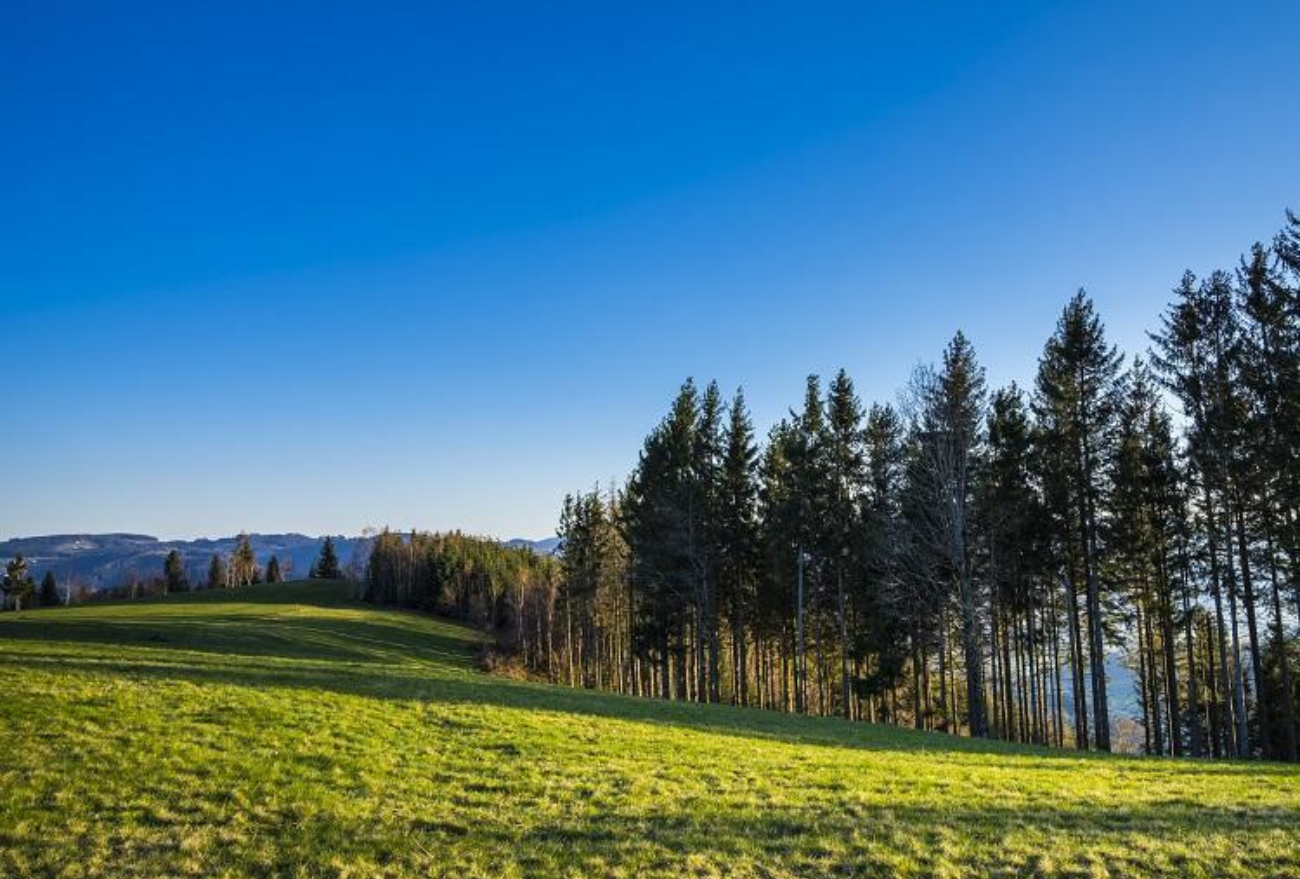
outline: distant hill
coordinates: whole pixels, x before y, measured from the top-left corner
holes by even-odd
[[[0,542],[0,562],[20,554],[28,559],[33,576],[38,580],[48,571],[53,570],[60,583],[73,582],[94,590],[109,588],[127,583],[133,578],[143,579],[161,575],[164,558],[173,548],[181,553],[191,582],[204,579],[212,554],[229,556],[235,547],[236,536],[187,540],[162,540],[149,535],[122,532],[98,534],[58,534],[15,538]],[[273,554],[277,557],[286,576],[306,576],[319,551],[323,538],[296,533],[250,534],[250,542],[260,563],[264,566]],[[368,538],[335,535],[334,540],[341,564],[346,566],[357,552],[364,549]],[[537,540],[517,538],[505,542],[507,546],[526,547],[542,555],[553,555],[561,543],[557,536]]]
[[[539,555],[553,555],[557,553],[562,543],[561,537],[555,536],[536,540],[532,540],[524,538],[516,538],[505,541],[505,545],[512,547],[524,547],[529,548]]]
[[[128,533],[70,534],[23,537],[0,542],[0,560],[21,554],[29,560],[32,573],[38,580],[51,569],[61,583],[76,583],[94,590],[114,587],[134,579],[161,575],[165,556],[174,549],[181,553],[188,574],[192,581],[202,580],[213,554],[229,556],[235,547],[236,536],[165,541],[148,535]],[[250,543],[260,563],[264,565],[273,554],[277,557],[286,576],[305,576],[318,555],[322,538],[295,533],[280,534],[250,534]],[[341,564],[346,565],[357,550],[365,545],[365,538],[334,536]]]

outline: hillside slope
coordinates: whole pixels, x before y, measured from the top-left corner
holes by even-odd
[[[472,666],[473,632],[429,617],[352,605],[338,586],[307,583],[0,616],[0,666],[5,682],[0,708],[0,876],[154,877],[593,876],[1300,876],[1300,773],[1290,767],[1073,756],[846,723],[727,708],[676,705],[487,677]]]

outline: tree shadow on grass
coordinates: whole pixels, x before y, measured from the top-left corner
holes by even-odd
[[[374,609],[342,599],[338,588],[313,591],[313,586],[291,585],[192,595],[153,603],[173,602],[166,614],[130,613],[131,604],[116,605],[113,615],[62,615],[59,610],[10,617],[0,624],[0,644],[29,642],[18,650],[0,650],[0,665],[52,666],[128,676],[257,687],[294,687],[376,698],[495,706],[605,718],[780,742],[877,751],[932,751],[945,757],[964,754],[1035,758],[1035,768],[1075,771],[1082,760],[1108,761],[1120,758],[913,731],[892,726],[852,723],[836,718],[804,717],[749,708],[697,705],[505,679],[474,670],[471,659],[482,640],[468,628],[412,612],[388,611],[362,619],[293,613],[297,608]],[[1300,781],[1295,767],[1245,762],[1184,761],[1180,774],[1275,776],[1280,780]],[[1125,760],[1112,764],[1117,770],[1166,772],[1168,760]],[[251,595],[269,608],[266,614],[212,609],[233,599],[246,603]],[[184,613],[185,604],[198,604],[193,614]]]
[[[1111,809],[1062,803],[1033,809],[979,802],[942,806],[870,806],[822,802],[799,805],[745,804],[725,800],[705,803],[668,799],[649,806],[617,803],[598,808],[576,805],[540,814],[478,805],[463,812],[452,806],[428,814],[379,812],[361,817],[320,810],[303,817],[286,801],[279,812],[265,812],[239,835],[222,843],[208,872],[241,875],[328,874],[347,864],[387,864],[395,868],[385,875],[480,876],[486,859],[496,874],[549,875],[750,876],[795,875],[804,877],[972,875],[998,877],[1291,876],[1300,868],[1300,845],[1277,845],[1279,834],[1296,841],[1295,816],[1278,810],[1203,807],[1192,804]],[[258,846],[257,839],[275,838],[273,850]]]

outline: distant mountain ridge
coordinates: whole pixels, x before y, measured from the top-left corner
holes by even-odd
[[[163,540],[144,534],[116,532],[97,534],[60,534],[13,538],[0,543],[0,562],[20,554],[29,560],[29,571],[38,580],[48,571],[53,571],[60,583],[73,583],[97,590],[123,585],[134,579],[149,579],[161,575],[165,556],[174,549],[180,553],[191,582],[203,582],[212,556],[218,554],[227,557],[234,551],[237,536],[183,540]],[[286,578],[306,576],[318,555],[323,538],[293,532],[277,534],[249,534],[250,544],[263,567],[273,554],[277,557]],[[358,552],[364,552],[369,538],[333,535],[341,565],[346,566]],[[521,538],[505,541],[506,545],[527,547],[542,555],[554,554],[560,542],[558,536],[535,541]]]
[[[28,559],[31,573],[38,580],[48,571],[53,571],[61,583],[74,583],[96,590],[122,585],[135,578],[146,579],[161,575],[165,557],[172,549],[180,552],[191,582],[201,582],[206,576],[207,567],[214,553],[228,557],[235,548],[237,536],[188,540],[161,540],[153,536],[133,533],[107,533],[103,534],[63,534],[14,538],[0,543],[0,560],[20,554]],[[323,538],[294,533],[279,534],[249,534],[250,543],[260,563],[264,566],[272,555],[276,556],[286,576],[306,576],[319,551]],[[335,536],[334,540],[341,564],[345,565],[365,543],[366,538]]]
[[[505,545],[511,547],[522,547],[531,549],[539,555],[556,555],[562,546],[562,538],[555,536],[546,538],[534,540],[524,538],[516,538],[505,541]]]

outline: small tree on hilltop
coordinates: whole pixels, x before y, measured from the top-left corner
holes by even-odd
[[[237,546],[231,561],[231,579],[235,585],[249,585],[256,581],[257,568],[256,557],[247,534],[240,534],[237,539]]]
[[[5,576],[1,585],[6,596],[12,600],[17,610],[21,610],[23,601],[31,596],[35,590],[35,585],[28,571],[28,563],[22,555],[18,555],[7,563]]]
[[[212,558],[208,569],[207,586],[210,589],[216,589],[225,587],[227,578],[226,569],[226,565],[219,554],[214,554]]]
[[[56,578],[53,571],[47,571],[44,575],[41,583],[39,599],[41,605],[46,607],[55,606],[59,603]]]
[[[340,579],[342,575],[332,538],[327,536],[324,540],[319,557],[313,567],[311,577],[325,579]]]
[[[164,589],[166,593],[183,592],[188,590],[189,585],[182,557],[178,550],[173,549],[167,555],[164,564]]]

